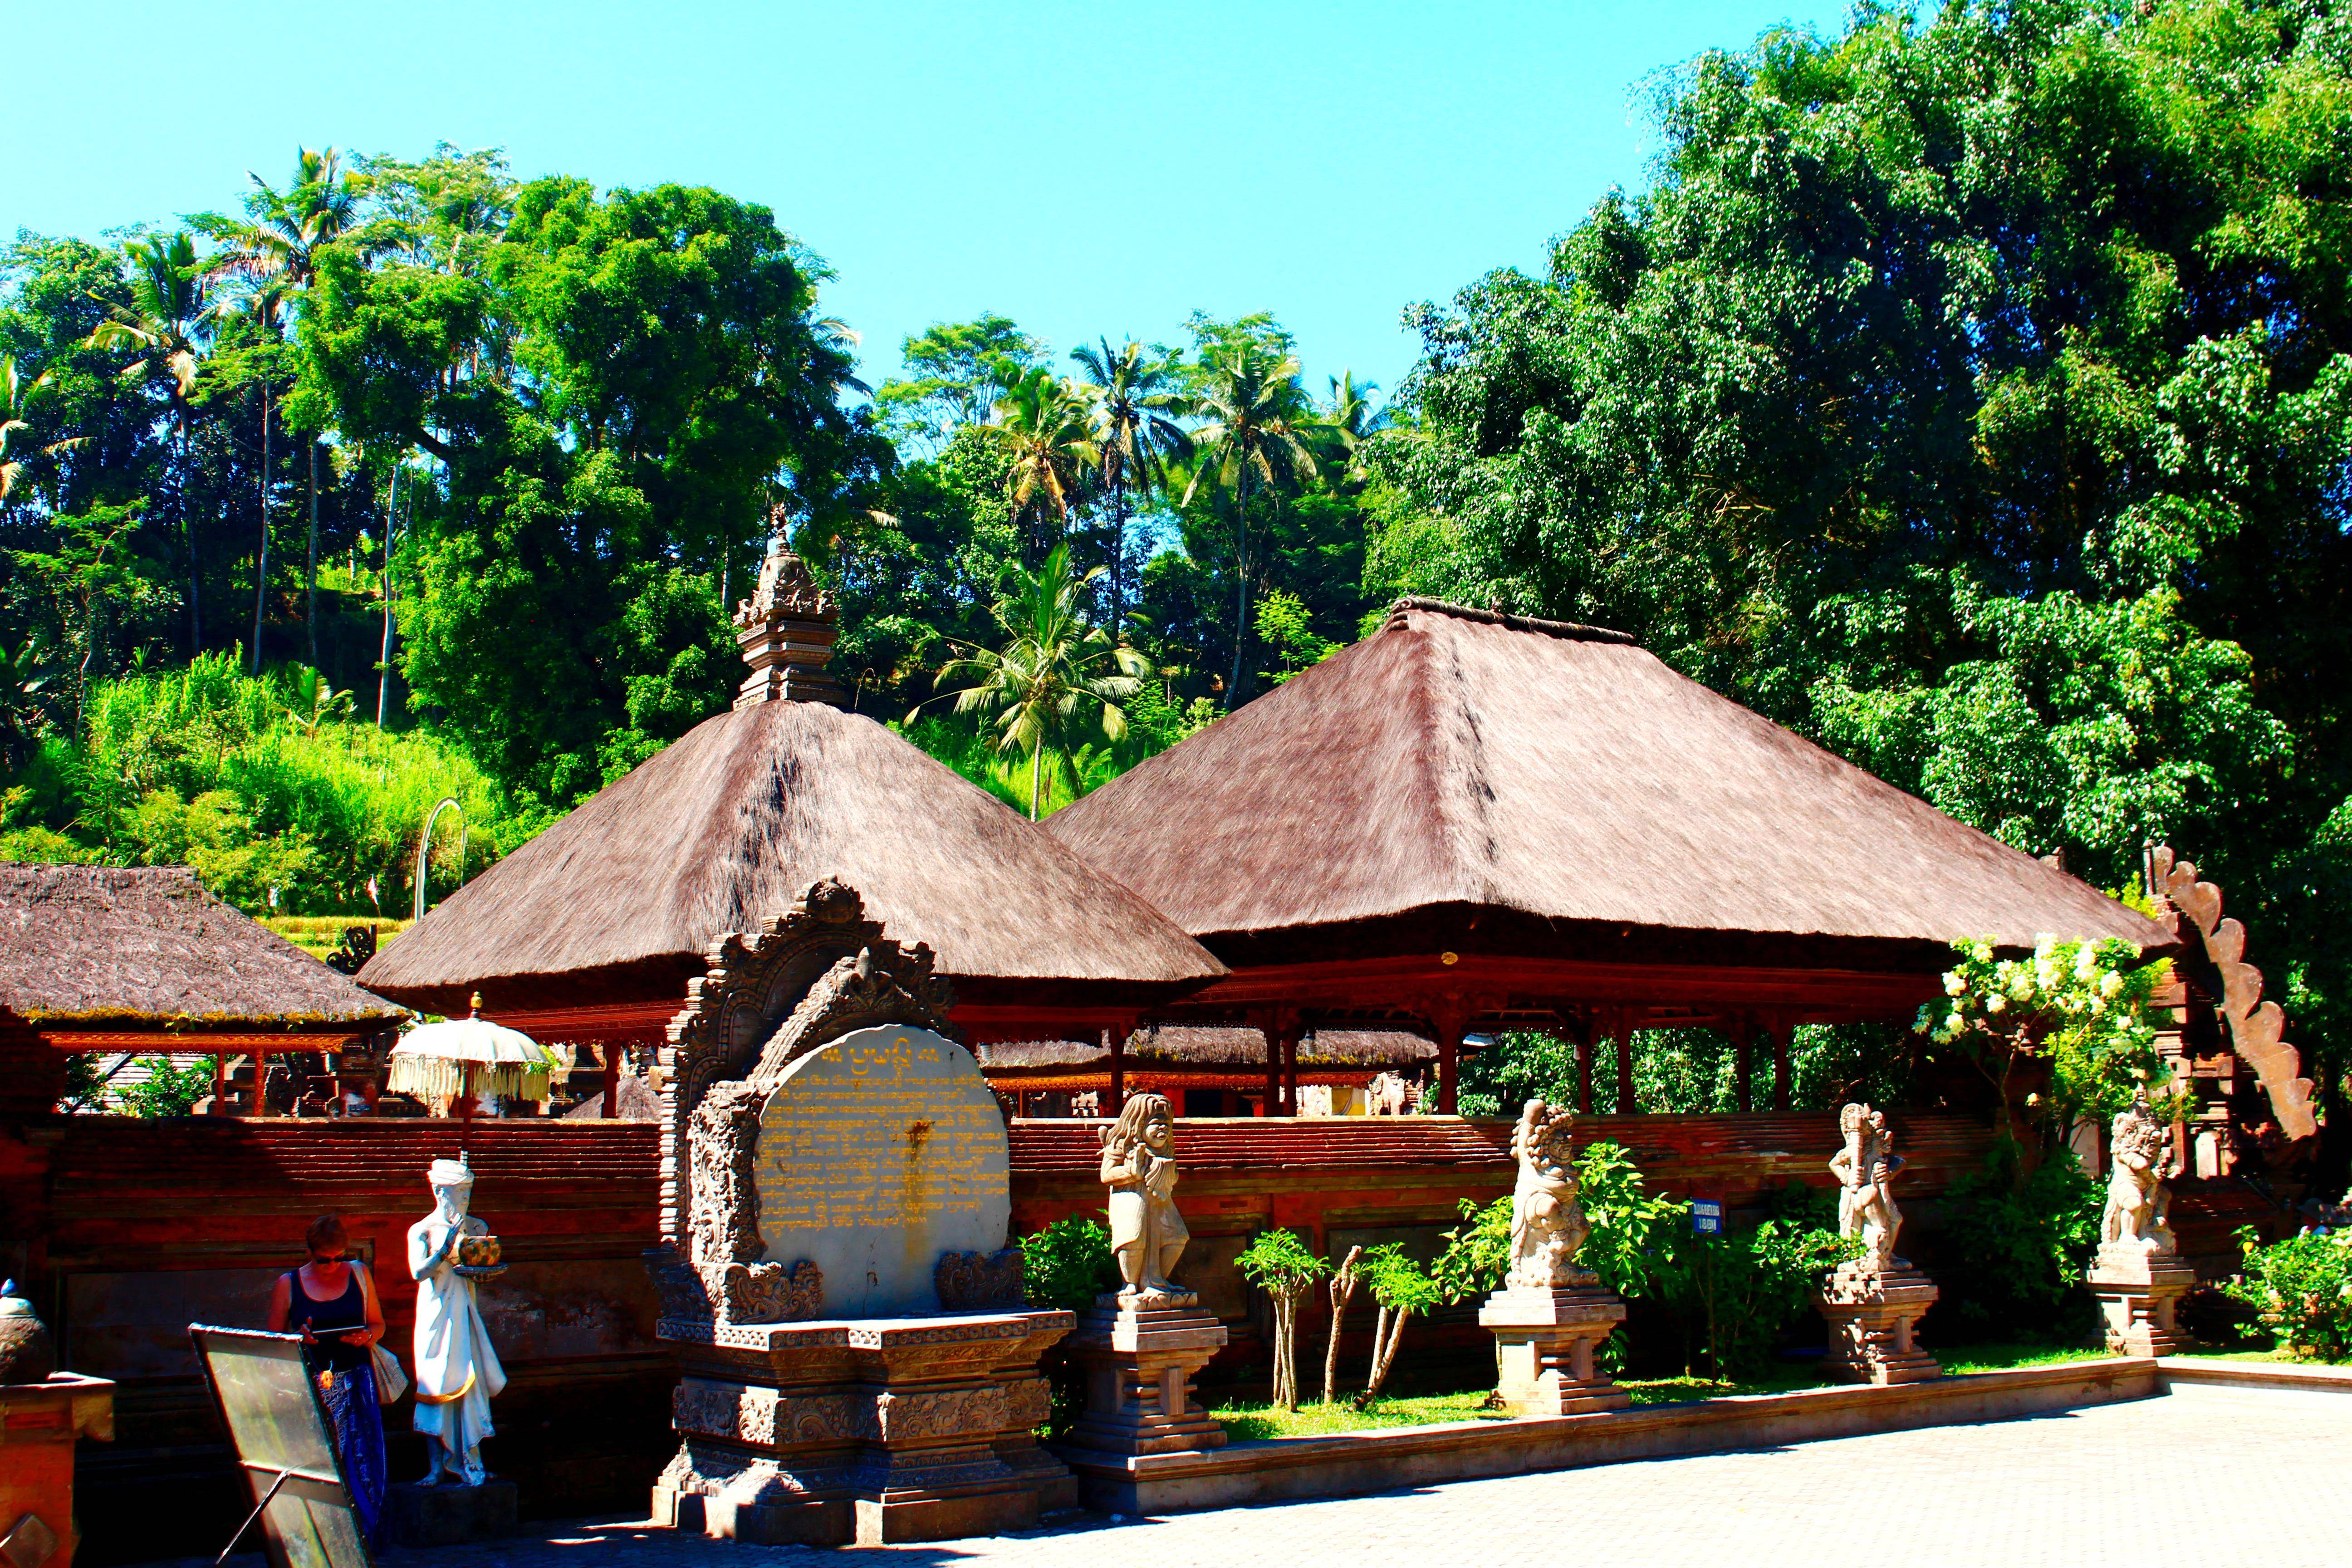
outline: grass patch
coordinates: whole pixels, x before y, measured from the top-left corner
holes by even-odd
[[[1470,1392],[1407,1398],[1385,1398],[1368,1410],[1360,1413],[1345,1401],[1336,1405],[1303,1404],[1297,1413],[1265,1404],[1228,1404],[1211,1411],[1234,1439],[1251,1439],[1331,1434],[1471,1420],[1507,1420],[1508,1412],[1482,1408],[1491,1391],[1481,1389]]]

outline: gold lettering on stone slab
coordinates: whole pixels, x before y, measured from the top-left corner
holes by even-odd
[[[927,1030],[887,1027],[856,1031],[793,1063],[768,1100],[758,1145],[760,1228],[772,1259],[787,1263],[809,1257],[824,1272],[827,1317],[893,1315],[939,1310],[932,1272],[943,1250],[992,1250],[1003,1246],[1009,1213],[1009,1153],[1002,1116],[968,1050]]]

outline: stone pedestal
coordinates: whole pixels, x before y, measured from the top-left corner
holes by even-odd
[[[1815,1301],[1829,1326],[1829,1344],[1823,1368],[1830,1375],[1853,1384],[1897,1384],[1929,1381],[1943,1375],[1939,1364],[1917,1346],[1915,1336],[1916,1320],[1940,1298],[1937,1288],[1926,1276],[1900,1258],[1884,1269],[1866,1260],[1843,1265],[1832,1274]]]
[[[656,1522],[758,1544],[877,1545],[1031,1529],[1044,1512],[1076,1505],[1076,1481],[1033,1436],[1050,1412],[1049,1386],[1037,1373],[1038,1357],[1076,1326],[1071,1312],[1010,1310],[918,1317],[710,1327],[665,1320],[661,1335],[677,1348],[684,1374],[672,1404],[682,1447],[654,1489],[652,1511]]]
[[[77,1436],[110,1440],[113,1435],[112,1382],[59,1372],[38,1383],[0,1384],[0,1562],[27,1568],[71,1568],[77,1542],[73,1521],[74,1455]]]
[[[1085,1371],[1087,1407],[1066,1441],[1074,1464],[1122,1460],[1139,1456],[1208,1450],[1224,1445],[1227,1435],[1193,1396],[1192,1379],[1227,1341],[1226,1331],[1213,1315],[1193,1306],[1142,1307],[1107,1296],[1097,1307],[1082,1314],[1067,1349]]]
[[[383,1541],[386,1545],[434,1548],[499,1538],[511,1533],[516,1524],[519,1497],[515,1483],[493,1478],[478,1486],[457,1485],[446,1480],[432,1487],[400,1482],[386,1487],[383,1520]]]
[[[1597,1285],[1580,1289],[1507,1289],[1493,1293],[1480,1310],[1479,1322],[1496,1335],[1499,1395],[1517,1415],[1559,1415],[1619,1409],[1631,1404],[1630,1394],[1595,1371],[1596,1351],[1627,1315],[1621,1298]]]
[[[2196,1284],[2195,1270],[2174,1255],[2150,1255],[2137,1247],[2103,1245],[2086,1279],[2100,1301],[2105,1322],[2105,1340],[2110,1352],[2137,1356],[2160,1356],[2179,1353],[2194,1344],[2176,1325],[2177,1300]]]

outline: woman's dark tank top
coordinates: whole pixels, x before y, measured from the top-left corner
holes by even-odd
[[[314,1369],[345,1373],[369,1363],[369,1349],[331,1336],[365,1327],[365,1302],[356,1264],[348,1267],[346,1289],[331,1300],[319,1301],[307,1295],[299,1269],[288,1273],[290,1300],[287,1331],[299,1334],[307,1324],[319,1342],[306,1349],[306,1359]]]

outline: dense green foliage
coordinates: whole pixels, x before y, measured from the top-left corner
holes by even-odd
[[[0,799],[0,858],[193,866],[208,888],[249,910],[404,913],[412,899],[416,839],[437,801],[457,798],[461,822],[446,816],[436,833],[431,875],[436,898],[537,826],[513,816],[499,793],[458,749],[435,733],[387,732],[348,717],[349,693],[335,693],[310,672],[288,668],[257,679],[238,673],[230,656],[214,652],[174,672],[125,676],[90,688],[82,745],[54,735],[40,745]]]
[[[1607,198],[1555,244],[1548,275],[1497,271],[1419,317],[1426,354],[1367,461],[1402,498],[1370,551],[1374,583],[1627,628],[1675,666],[2035,855],[2057,852],[2105,887],[2126,882],[2147,837],[2169,837],[2226,886],[2304,1038],[2332,1053],[2352,1018],[2345,918],[2352,763],[2345,735],[2352,511],[2352,195],[2342,178],[2352,134],[2352,17],[2327,0],[2165,0],[2127,7],[2081,0],[1962,1],[1915,20],[1906,7],[1864,4],[1838,38],[1779,32],[1665,79],[1655,105],[1665,140],[1654,188]]]
[[[2352,1361],[2352,1231],[2308,1232],[2264,1246],[2250,1226],[2238,1234],[2243,1255],[2243,1270],[2225,1287],[2229,1296],[2253,1308],[2281,1349],[2299,1357],[2337,1362]]]
[[[1946,1196],[1939,1246],[1949,1264],[1940,1275],[1948,1283],[1937,1310],[1938,1320],[1954,1321],[1963,1338],[2046,1336],[2075,1340],[2087,1331],[2096,1312],[2083,1276],[2097,1246],[2105,1194],[2101,1184],[2068,1152],[2029,1163],[2020,1143],[1997,1141],[1984,1168],[1955,1184]]]

